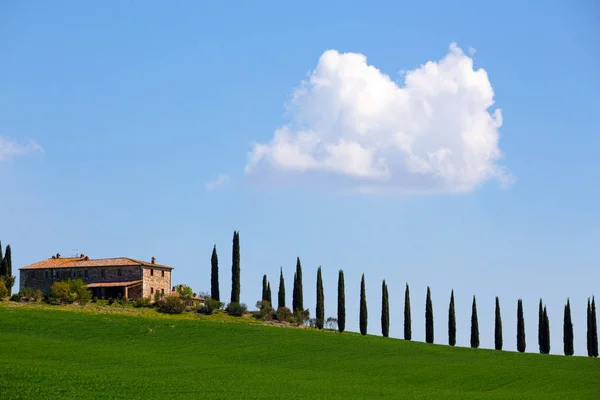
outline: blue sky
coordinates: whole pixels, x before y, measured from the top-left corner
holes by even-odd
[[[501,298],[506,350],[516,349],[516,299],[524,299],[528,351],[537,351],[537,302],[543,296],[550,316],[552,353],[562,353],[562,311],[567,297],[571,298],[577,354],[585,354],[585,301],[599,292],[600,236],[600,140],[596,119],[600,89],[599,5],[584,0],[488,3],[467,1],[377,2],[351,7],[345,2],[304,2],[296,7],[268,1],[257,4],[203,5],[199,2],[125,2],[97,5],[74,2],[1,2],[0,15],[0,241],[13,246],[13,263],[17,268],[56,254],[84,253],[93,257],[130,256],[175,266],[174,283],[189,283],[196,291],[210,290],[210,254],[216,243],[221,265],[221,293],[229,294],[232,230],[241,231],[242,300],[252,306],[259,297],[262,274],[267,272],[275,293],[279,268],[283,265],[289,300],[296,255],[302,258],[306,304],[314,313],[316,270],[322,264],[327,316],[335,316],[338,269],[345,270],[348,329],[357,331],[360,275],[366,273],[370,333],[379,333],[381,279],[386,279],[390,290],[391,336],[401,338],[404,283],[411,285],[414,339],[424,340],[425,287],[431,286],[435,315],[436,343],[446,343],[447,309],[451,289],[455,289],[459,345],[468,347],[471,298],[477,296],[482,347],[493,347],[494,295]],[[441,66],[453,56],[487,72],[483,80],[471,70],[452,81]],[[401,128],[414,145],[411,151],[390,145],[391,135]],[[335,158],[331,145],[355,140],[357,151]],[[303,131],[320,140],[318,150],[296,140]],[[430,154],[448,146],[452,157],[436,164]],[[256,168],[247,168],[258,144],[264,150]],[[282,143],[296,150],[297,163],[280,151]],[[414,155],[415,165],[427,161],[421,173],[409,166],[408,155]],[[448,82],[457,97],[434,92]],[[490,122],[495,109],[501,109],[501,125]],[[469,139],[461,135],[458,123],[470,125]],[[287,129],[286,141],[272,141],[281,129]],[[441,69],[433,71],[421,67],[431,60]],[[485,94],[493,94],[494,105],[485,106]],[[432,103],[429,111],[422,107],[423,95]]]

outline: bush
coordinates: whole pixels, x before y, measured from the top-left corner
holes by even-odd
[[[281,322],[288,322],[291,320],[292,314],[290,309],[286,307],[281,307],[276,310],[275,315],[276,319]]]
[[[1,301],[6,297],[8,296],[8,290],[3,280],[0,279],[0,301]]]
[[[15,294],[12,295],[9,299],[9,301],[19,302],[20,300],[20,295],[15,293]]]
[[[13,276],[3,275],[5,276],[0,276],[0,280],[3,281],[5,288],[7,288],[7,290],[13,287],[15,282],[16,278],[17,277]],[[8,296],[8,293],[6,296],[2,296],[4,297]]]
[[[88,287],[84,285],[77,288],[77,300],[78,304],[83,305],[84,305],[90,302],[92,295],[91,291],[86,288]]]
[[[246,313],[247,309],[246,305],[242,303],[232,302],[227,305],[226,311],[229,315],[236,316],[242,316]]]
[[[116,300],[112,297],[109,297],[108,300],[108,305],[113,305],[115,301]]]
[[[133,305],[137,308],[144,307],[148,307],[151,305],[151,301],[150,297],[142,297],[135,300]]]
[[[293,316],[290,320],[290,322],[300,325],[307,324],[309,321],[310,317],[310,313],[308,309],[304,310],[299,309],[294,312]]]
[[[215,310],[221,309],[223,307],[223,303],[217,300],[210,298],[205,298],[205,302],[199,306],[198,305],[197,311],[200,313],[207,315],[211,315],[213,314]]]
[[[161,293],[157,290],[154,294],[154,302],[156,302],[156,303],[160,301],[163,297]]]
[[[168,296],[163,299],[159,300],[156,304],[157,310],[160,312],[170,314],[180,314],[185,311],[186,307],[184,303],[177,297],[173,296]]]
[[[59,281],[53,283],[50,289],[52,297],[53,297],[59,301],[65,303],[73,303],[77,296],[76,292],[70,292],[70,286],[68,281]]]
[[[266,301],[262,300],[264,301],[259,301],[256,303],[256,307],[260,310],[254,314],[255,317],[264,321],[268,321],[274,318],[274,313],[270,302]]]

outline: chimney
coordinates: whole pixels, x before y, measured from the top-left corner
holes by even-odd
[[[172,292],[175,292],[176,291],[176,287],[174,285],[172,288]]]
[[[59,259],[60,257],[60,253],[57,253],[56,258]]]
[[[153,256],[151,260],[151,264],[156,264],[156,258]]]

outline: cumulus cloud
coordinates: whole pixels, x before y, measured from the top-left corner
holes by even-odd
[[[44,152],[43,148],[36,142],[33,140],[29,140],[24,143],[20,143],[16,141],[0,136],[0,162],[8,160],[16,156],[23,155],[33,152]]]
[[[502,157],[498,142],[502,118],[501,109],[493,109],[494,92],[485,70],[473,68],[472,49],[467,56],[456,44],[452,43],[447,54],[440,61],[430,61],[413,70],[402,70],[403,85],[399,85],[375,67],[368,64],[366,55],[328,50],[322,54],[316,67],[292,94],[288,108],[291,121],[275,130],[273,138],[267,143],[255,143],[244,171],[248,177],[259,182],[334,185],[364,191],[437,192],[470,191],[487,180],[494,179],[507,185],[514,179],[499,163]]]
[[[205,182],[205,188],[208,190],[215,190],[215,189],[228,183],[230,179],[228,175],[223,174],[219,174],[217,178],[213,181]]]

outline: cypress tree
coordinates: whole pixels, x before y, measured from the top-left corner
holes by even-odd
[[[364,274],[363,273],[361,281],[360,302],[360,332],[363,336],[367,334],[367,321],[368,317],[366,297]]]
[[[599,355],[598,341],[597,320],[596,318],[597,316],[596,312],[595,299],[596,298],[592,297],[591,310],[591,319],[590,317],[591,325],[591,351],[593,357],[598,357]],[[7,254],[9,247],[7,245]]]
[[[517,321],[517,348],[519,352],[525,352],[526,348],[526,344],[525,327],[523,311],[522,300],[520,299],[518,300]]]
[[[474,295],[473,297],[472,309],[471,324],[471,334],[470,343],[472,348],[478,348],[480,343],[479,342],[479,338],[478,319],[477,314],[476,299]]]
[[[267,282],[267,289],[266,293],[267,295],[266,300],[268,303],[272,305],[272,295],[271,291],[270,282]]]
[[[297,310],[304,311],[303,295],[302,272],[302,270],[300,260],[298,256],[297,258],[296,273],[296,278],[297,292],[296,294],[297,298],[297,302],[296,307],[294,310],[295,312],[297,308]]]
[[[220,301],[219,285],[218,266],[218,258],[216,249],[216,245],[214,245],[211,257],[211,297],[216,300]]]
[[[263,275],[262,286],[262,294],[261,301],[266,301],[268,296],[267,293],[267,274]]]
[[[316,325],[318,329],[322,329],[324,325],[324,294],[322,278],[321,267],[320,265],[317,272],[317,287],[316,310]]]
[[[280,268],[280,279],[278,295],[278,308],[286,307],[285,306],[285,286],[284,279],[282,271],[282,268]]]
[[[8,295],[11,296],[12,294],[12,288],[14,284],[14,280],[12,274],[11,245],[6,245],[3,266],[5,273],[6,278],[7,276],[6,285],[8,291]]]
[[[389,303],[387,286],[385,280],[383,280],[382,285],[382,306],[381,317],[382,337],[389,337]]]
[[[345,329],[346,316],[345,303],[345,288],[344,275],[343,270],[339,269],[338,286],[338,306],[337,310],[338,320],[338,329],[340,333],[343,333]]]
[[[593,357],[593,355],[591,343],[592,342],[591,335],[591,307],[590,298],[588,298],[587,307],[586,317],[587,323],[587,331],[586,329],[587,337],[587,352],[589,357]]]
[[[544,335],[543,333],[544,344],[543,348],[544,354],[549,354],[550,352],[550,329],[546,306],[544,306],[543,313],[543,323]]]
[[[298,290],[297,279],[297,272],[294,272],[293,283],[293,287],[292,306],[292,312],[294,312],[298,307],[298,298],[297,294]]]
[[[410,341],[412,337],[411,320],[411,314],[410,297],[409,286],[406,282],[405,294],[404,313],[404,339]]]
[[[234,303],[240,303],[240,251],[239,236],[239,232],[234,231],[233,239],[232,254],[232,285],[231,296],[230,301]]]
[[[538,340],[539,350],[542,355],[543,353],[543,333],[544,329],[543,324],[544,323],[543,318],[543,309],[542,300],[541,298],[539,303],[538,322]]]
[[[571,356],[574,354],[573,337],[573,326],[571,317],[570,304],[569,298],[564,309],[564,319],[563,332],[564,354],[567,356]]]
[[[426,307],[425,317],[426,325],[426,343],[434,343],[434,322],[433,309],[432,305],[430,288],[427,286]]]
[[[495,306],[495,350],[502,350],[503,345],[502,324],[501,314],[500,309],[499,299],[497,296],[495,300],[496,301]]]
[[[0,277],[5,275],[4,266],[4,260],[2,252],[2,245],[0,240]]]
[[[454,295],[452,289],[449,307],[448,322],[448,338],[450,346],[455,346],[456,342],[456,329],[455,308]]]

